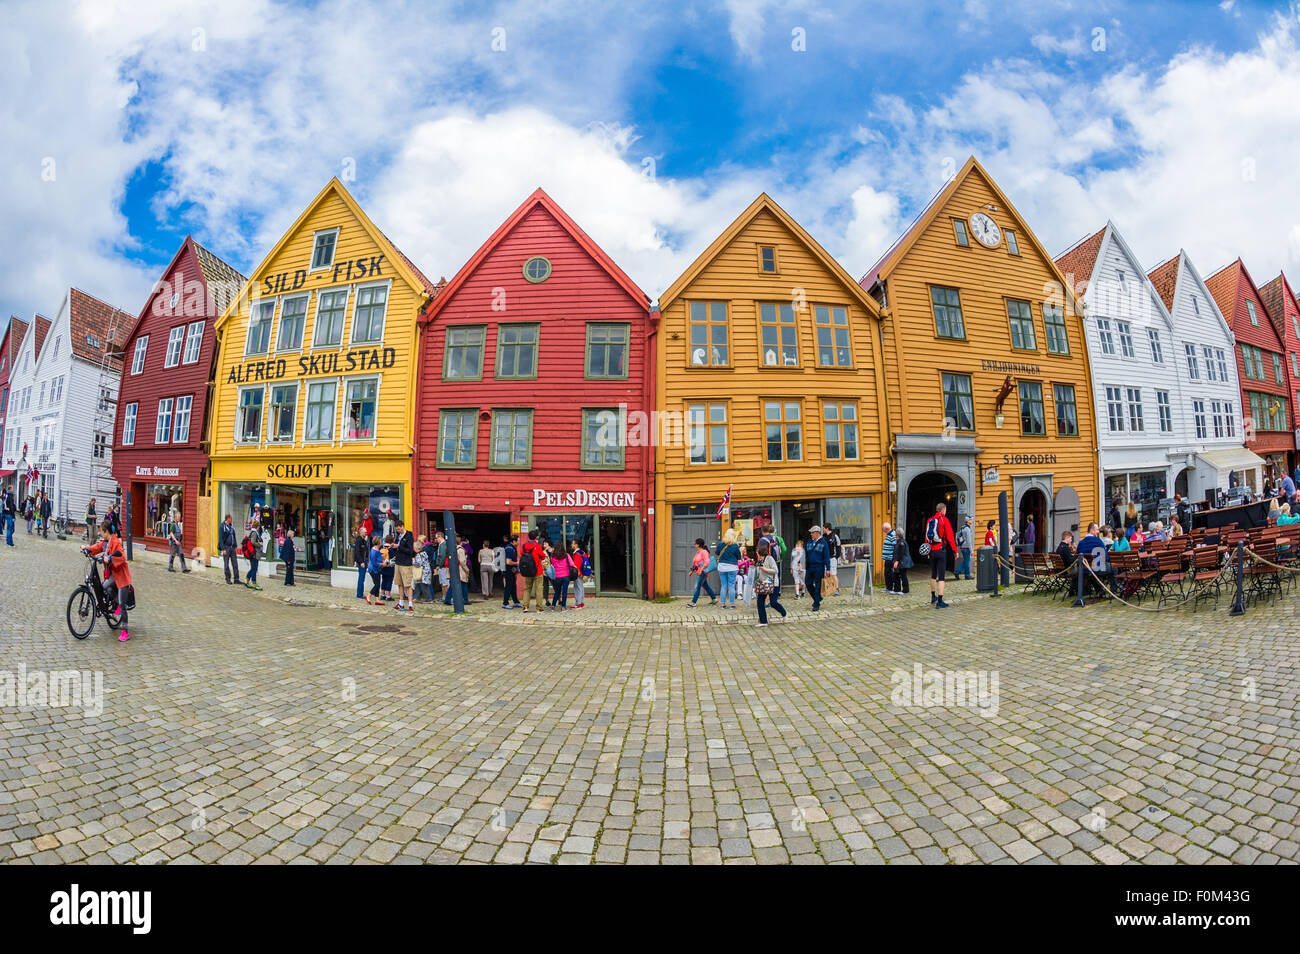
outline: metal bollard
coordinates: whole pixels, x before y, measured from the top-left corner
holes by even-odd
[[[1237,616],[1244,614],[1243,584],[1244,570],[1244,541],[1238,543],[1236,574],[1235,593],[1234,601],[1230,611],[1230,615]]]
[[[1084,564],[1084,555],[1079,553],[1076,557],[1077,576],[1078,580],[1076,599],[1071,606],[1078,608],[1085,607],[1084,593],[1085,575],[1089,570]]]

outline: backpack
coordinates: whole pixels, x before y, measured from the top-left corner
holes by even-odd
[[[592,574],[592,566],[588,555],[584,552],[582,555],[582,562],[581,573],[583,577],[590,577]]]
[[[536,577],[538,570],[535,558],[532,553],[528,548],[524,548],[519,561],[519,570],[522,575],[528,577]]]

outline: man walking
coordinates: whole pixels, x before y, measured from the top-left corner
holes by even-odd
[[[50,520],[52,509],[51,501],[48,493],[42,493],[39,506],[38,513],[40,520],[41,535],[48,540]]]
[[[402,518],[397,518],[396,523],[396,535],[397,541],[394,559],[395,567],[395,582],[398,592],[398,597],[395,609],[399,611],[414,610],[413,587],[414,538],[412,533],[406,529]],[[406,606],[402,605],[405,599]]]
[[[169,546],[168,572],[174,572],[174,560],[179,557],[183,574],[191,572],[186,563],[182,547],[183,528],[181,522],[173,512],[169,521],[167,538]]]
[[[960,558],[954,572],[956,577],[971,581],[971,557],[973,546],[973,517],[967,516],[964,523],[957,535],[957,541]]]
[[[17,510],[16,498],[12,487],[6,486],[0,497],[0,520],[4,525],[6,544],[11,547],[15,546],[13,542],[13,533]]]
[[[364,598],[364,587],[371,544],[370,540],[366,535],[365,526],[358,526],[353,545],[353,560],[358,572],[356,597],[360,599]]]
[[[528,612],[531,604],[535,602],[537,612],[541,611],[544,604],[542,590],[542,564],[546,554],[537,540],[538,532],[537,528],[533,528],[524,544],[520,559],[519,571],[524,580],[525,594],[523,602],[523,612]]]
[[[284,566],[284,586],[294,586],[294,572],[296,560],[296,549],[293,542],[294,534],[292,529],[286,529],[284,541],[279,546],[279,556]]]
[[[809,531],[812,539],[806,548],[807,570],[807,588],[812,600],[812,611],[820,611],[822,580],[830,565],[830,547],[822,536],[822,527],[814,525]]]
[[[520,604],[516,590],[516,580],[519,562],[518,545],[518,534],[511,534],[506,537],[503,555],[503,609],[520,608]]]
[[[956,556],[957,548],[950,522],[946,516],[946,504],[939,501],[933,516],[927,521],[925,537],[930,547],[932,605],[940,609],[949,607],[943,598],[949,550]]]
[[[240,575],[236,550],[238,543],[233,525],[233,519],[231,514],[226,514],[222,523],[219,528],[218,547],[223,557],[223,570],[227,584],[240,583]]]
[[[895,591],[894,568],[894,553],[898,536],[890,524],[886,522],[882,526],[884,534],[882,544],[882,556],[885,587],[885,592],[892,595]]]

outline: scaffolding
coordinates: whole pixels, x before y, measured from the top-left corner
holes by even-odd
[[[111,451],[116,420],[118,390],[123,353],[118,350],[120,325],[125,314],[112,308],[102,347],[97,380],[98,396],[94,412],[90,468],[89,496],[101,500],[113,498],[118,489],[112,473]]]

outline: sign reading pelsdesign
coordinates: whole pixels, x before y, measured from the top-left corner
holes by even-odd
[[[390,346],[379,349],[355,349],[344,352],[335,352],[299,356],[296,360],[296,377],[323,375],[386,369],[392,367],[396,361],[396,350]],[[231,368],[227,380],[227,384],[241,384],[282,379],[291,373],[290,359],[280,358],[252,362]]]
[[[576,508],[613,508],[630,509],[635,507],[635,492],[606,492],[581,489],[563,492],[553,492],[540,488],[535,488],[533,492],[533,506]]]

